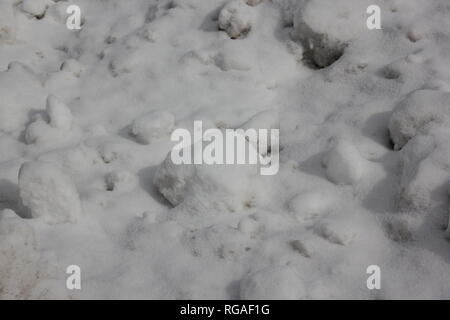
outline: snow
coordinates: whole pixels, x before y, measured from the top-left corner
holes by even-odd
[[[295,300],[302,296],[302,289],[304,286],[299,275],[294,272],[291,268],[283,266],[277,266],[273,267],[270,267],[248,275],[242,282],[240,290],[240,298],[247,300],[265,300],[269,299],[280,300]]]
[[[177,165],[173,163],[170,152],[163,163],[156,171],[153,182],[158,191],[175,207],[183,203],[192,211],[201,212],[213,209],[217,211],[233,212],[237,210],[241,210],[245,207],[254,205],[254,201],[259,201],[261,197],[257,197],[257,191],[251,186],[259,180],[258,169],[257,165],[209,165],[205,164],[193,165],[187,164]]]
[[[278,112],[269,110],[264,110],[252,116],[249,120],[242,124],[241,128],[245,130],[251,129],[258,130],[264,129],[268,130],[268,134],[264,134],[258,135],[256,139],[249,138],[249,142],[256,148],[259,146],[268,146],[266,151],[270,151],[271,147],[271,140],[270,136],[271,132],[270,129],[280,129],[279,116]],[[263,150],[258,149],[259,153],[263,155],[268,153]]]
[[[137,179],[133,174],[127,171],[114,171],[107,174],[105,178],[106,189],[110,191],[129,192],[133,190],[138,184]]]
[[[65,130],[70,130],[72,126],[72,115],[70,109],[64,104],[56,97],[51,94],[47,99],[46,111],[48,115],[49,119],[49,123],[51,126]]]
[[[324,67],[328,66],[337,60],[343,54],[345,49],[349,44],[367,31],[366,25],[366,8],[370,5],[379,4],[379,1],[355,0],[340,0],[334,1],[320,0],[306,2],[300,1],[301,10],[297,10],[293,19],[294,33],[294,37],[298,39],[303,43],[307,53],[314,64],[320,67]]]
[[[251,30],[254,18],[252,9],[247,4],[244,0],[232,0],[225,4],[219,14],[218,20],[219,28],[227,33],[232,39],[241,38],[247,34]]]
[[[0,299],[115,299],[119,298],[184,299],[450,299],[449,201],[450,165],[450,12],[447,0],[335,0],[108,0],[32,1],[1,0],[0,13]],[[279,170],[275,176],[261,176],[259,165],[175,165],[171,160],[171,134],[178,128],[192,132],[194,121],[202,121],[204,129],[279,129]],[[82,270],[82,290],[67,290],[65,269],[75,263]],[[67,6],[80,5],[82,29],[73,31],[66,28]],[[369,30],[366,25],[368,5],[381,6],[381,30]],[[366,268],[377,264],[381,270],[381,290],[368,290]]]
[[[42,18],[48,5],[53,3],[53,1],[47,0],[23,0],[22,3],[22,10],[36,17],[41,18]]]
[[[417,90],[410,94],[396,106],[390,119],[389,126],[390,134],[396,149],[400,149],[413,137],[420,133],[426,133],[429,127],[436,123],[441,123],[447,121],[450,113],[450,94],[448,93],[435,90]]]
[[[131,130],[131,134],[135,136],[138,141],[144,144],[148,144],[152,142],[152,140],[166,136],[170,134],[174,127],[175,118],[171,113],[163,111],[159,111],[146,114],[133,121]]]
[[[30,210],[32,218],[38,218],[42,217],[46,223],[52,224],[70,222],[75,222],[81,214],[81,205],[78,193],[74,184],[68,176],[52,164],[43,162],[27,162],[22,165],[19,172],[19,184],[20,196],[23,203]]]
[[[359,150],[350,142],[340,138],[334,145],[325,159],[326,172],[329,179],[333,182],[339,184],[356,184],[363,176],[366,169],[367,171],[367,165],[364,158],[360,154]]]
[[[289,201],[289,207],[291,211],[297,218],[301,220],[306,219],[310,219],[321,215],[325,215],[330,208],[332,207],[333,203],[333,194],[328,193],[322,190],[314,192],[315,191],[306,192],[299,194]]]

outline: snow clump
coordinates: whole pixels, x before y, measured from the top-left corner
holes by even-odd
[[[294,29],[293,38],[303,43],[306,57],[319,68],[327,67],[341,57],[345,49],[351,41],[357,38],[362,32],[367,31],[366,23],[366,8],[371,4],[366,1],[356,0],[340,0],[334,1],[324,0],[308,1],[304,7],[300,6],[301,10],[297,10],[293,20]]]
[[[227,3],[222,9],[219,14],[218,23],[219,21],[219,29],[224,31],[233,39],[241,38],[248,34],[251,29],[254,19],[254,15],[251,7],[242,0],[234,0]]]
[[[150,144],[154,140],[165,136],[170,134],[174,128],[175,120],[174,116],[170,113],[165,111],[154,111],[146,114],[140,117],[133,122],[131,130],[131,134],[136,137],[137,141],[143,144]]]
[[[39,161],[28,162],[23,164],[19,172],[19,184],[20,196],[24,205],[29,209],[32,217],[37,218],[42,217],[47,224],[54,224],[70,222],[75,222],[81,214],[81,207],[79,195],[75,186],[70,177],[57,168],[54,164]]]
[[[54,3],[53,1],[47,0],[23,0],[22,5],[22,10],[27,13],[37,18],[41,18],[43,17],[48,6]]]
[[[176,165],[172,161],[170,152],[155,174],[153,182],[157,189],[173,206],[177,206],[183,203],[188,206],[199,210],[208,208],[220,211],[233,211],[251,206],[256,196],[256,188],[252,187],[259,176],[257,165],[194,165],[186,164]]]
[[[363,175],[365,168],[365,160],[361,155],[358,149],[353,144],[346,140],[342,139],[338,139],[334,146],[332,148],[324,162],[325,163],[327,176],[329,180],[337,184],[351,185],[357,183]]]
[[[450,93],[433,90],[418,90],[411,93],[397,105],[389,121],[389,130],[391,138],[394,144],[394,149],[401,149],[409,140],[420,132],[425,134],[435,123],[442,123],[449,120],[450,114]]]

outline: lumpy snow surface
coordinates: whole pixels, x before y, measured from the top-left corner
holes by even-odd
[[[159,299],[339,299],[450,298],[450,249],[448,221],[450,169],[450,2],[446,0],[126,0],[0,0],[0,299],[152,298]],[[280,166],[277,175],[261,176],[257,165],[177,165],[170,162],[171,134],[177,127],[191,130],[198,119],[205,129],[280,129]],[[381,8],[381,30],[368,30],[366,8],[373,3]],[[73,264],[81,268],[81,290],[66,289],[67,268]],[[73,4],[81,8],[81,30],[68,30],[66,9]],[[371,290],[367,287],[367,267],[374,265],[381,269],[381,289]]]

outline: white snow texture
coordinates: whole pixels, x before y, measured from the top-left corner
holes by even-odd
[[[450,299],[450,227],[449,223],[450,155],[450,3],[446,0],[0,0],[0,299],[419,299]],[[173,164],[171,133],[180,128],[193,132],[194,121],[201,121],[205,129],[279,129],[279,169],[277,175],[261,176],[259,165]],[[75,264],[82,268],[82,290],[66,290],[66,267]],[[367,289],[367,266],[378,265],[381,270],[381,289]],[[70,4],[81,7],[81,29],[69,30],[66,24]],[[381,29],[369,30],[367,6],[378,5],[381,11]],[[268,159],[276,151],[264,135],[258,137],[260,144],[268,143],[269,149],[259,151]],[[258,144],[255,138],[245,144]]]

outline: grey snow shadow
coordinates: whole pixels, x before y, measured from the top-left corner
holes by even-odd
[[[363,206],[370,211],[378,213],[391,213],[396,211],[396,202],[398,194],[399,174],[398,170],[399,164],[398,165],[399,159],[398,154],[394,154],[394,152],[390,152],[375,162],[381,164],[386,173],[385,177],[373,186],[369,193],[362,202]]]
[[[432,190],[430,197],[435,204],[435,206],[426,211],[421,213],[424,217],[423,221],[419,228],[416,230],[417,238],[423,241],[415,241],[413,246],[432,252],[441,257],[448,263],[450,263],[450,233],[445,233],[449,222],[449,206],[448,183],[444,183]]]
[[[327,151],[325,151],[314,155],[307,159],[299,163],[299,170],[305,173],[322,178],[323,178],[327,180],[329,179],[327,178],[323,161],[326,157]]]
[[[235,281],[231,281],[226,287],[226,291],[229,296],[230,299],[233,300],[239,300],[240,298],[240,280],[233,280]]]
[[[369,117],[366,122],[365,126],[362,130],[362,134],[378,143],[387,149],[387,153],[381,158],[375,160],[371,160],[371,162],[381,165],[386,173],[384,178],[374,185],[370,192],[363,201],[362,204],[368,210],[379,213],[394,212],[396,208],[395,202],[397,197],[400,174],[399,169],[399,153],[391,150],[393,150],[393,146],[389,135],[388,124],[391,113],[392,112],[388,111],[375,114]]]
[[[373,115],[368,118],[365,124],[365,126],[362,130],[362,134],[380,144],[393,151],[393,144],[389,132],[388,127],[389,119],[392,113],[391,111],[387,111],[379,113]]]
[[[132,126],[131,124],[122,128],[117,132],[118,136],[126,140],[133,142],[133,143],[142,145],[131,132]]]
[[[48,116],[45,110],[30,110],[27,115],[28,119],[24,127],[25,129],[21,132],[19,137],[19,141],[25,144],[26,144],[26,140],[25,138],[26,134],[26,130],[30,124],[32,124],[35,120],[40,118],[48,122],[49,121]]]
[[[152,166],[140,170],[137,174],[139,181],[140,187],[144,190],[156,201],[160,204],[169,208],[173,207],[158,191],[155,187],[153,183],[153,178],[155,173],[158,166]]]
[[[389,134],[388,127],[388,123],[391,112],[384,112],[373,115],[366,121],[366,127],[362,130],[363,134],[391,150],[383,157],[374,161],[381,164],[386,172],[386,176],[375,185],[370,192],[362,202],[363,206],[372,212],[385,214],[386,218],[395,216],[399,212],[398,207],[398,202],[400,194],[399,186],[401,173],[400,170],[400,152],[392,150],[392,143]],[[430,200],[434,203],[433,207],[418,213],[421,217],[422,221],[419,227],[413,231],[413,240],[408,242],[407,246],[423,249],[432,252],[441,257],[448,263],[450,260],[450,239],[446,237],[445,229],[448,223],[449,208],[448,183],[435,186],[430,193]],[[405,210],[403,213],[408,214]]]
[[[16,212],[16,214],[22,218],[26,219],[31,218],[31,214],[27,208],[23,205],[19,194],[19,190],[18,185],[11,182],[5,179],[0,179],[0,210],[6,209],[10,209]]]
[[[200,26],[200,30],[207,32],[219,32],[218,23],[218,17],[220,10],[224,7],[222,6],[221,6],[208,13],[202,22]]]

